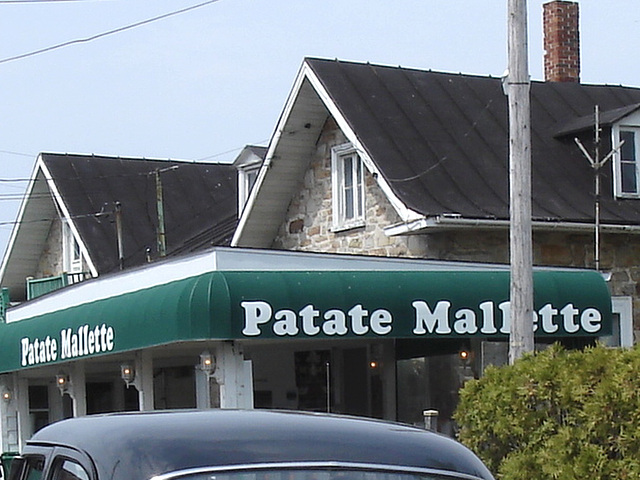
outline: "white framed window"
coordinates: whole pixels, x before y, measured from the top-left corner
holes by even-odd
[[[72,229],[67,221],[62,221],[63,230],[62,234],[63,248],[63,270],[67,273],[77,273],[82,272],[82,259],[80,245],[73,233]]]
[[[254,162],[254,163],[238,168],[238,202],[239,212],[242,212],[252,189],[256,182],[261,164],[261,162]]]
[[[332,148],[332,182],[333,216],[333,230],[341,230],[363,226],[365,222],[365,203],[364,170],[363,162],[353,146],[349,143]]]
[[[615,162],[614,167],[615,189],[615,193],[617,197],[640,198],[640,127],[617,125],[612,129],[613,141],[614,146],[617,150],[614,156]]]

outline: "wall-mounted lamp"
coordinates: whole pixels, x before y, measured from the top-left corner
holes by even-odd
[[[216,368],[216,359],[214,355],[207,351],[204,351],[200,356],[200,369],[206,373],[210,375],[214,373]]]
[[[135,369],[132,365],[128,364],[122,364],[121,367],[121,376],[127,387],[127,388],[134,382],[135,378]]]
[[[56,384],[61,393],[62,394],[66,393],[70,384],[70,380],[69,376],[65,373],[64,372],[60,372],[60,373],[56,375]]]
[[[458,351],[458,356],[460,360],[462,366],[466,367],[473,366],[474,360],[474,353],[472,349],[468,347],[464,347]]]
[[[11,401],[12,397],[12,392],[9,388],[5,388],[2,392],[2,400],[8,403]]]

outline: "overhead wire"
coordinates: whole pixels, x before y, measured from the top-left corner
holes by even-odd
[[[12,155],[28,157],[34,157],[34,155],[21,152],[17,152],[4,150],[0,150],[0,153]]]
[[[2,59],[0,59],[0,64],[2,64],[17,60],[26,58],[55,50],[76,44],[86,43],[111,35],[122,32],[164,19],[193,10],[218,2],[220,0],[207,0],[207,1],[144,20],[131,24],[87,37],[68,41],[26,53]]]
[[[101,38],[119,33],[187,12],[215,3],[220,0],[208,0],[204,2],[160,15],[141,21],[84,38],[75,39],[26,53],[2,59],[0,59],[0,64],[7,63],[52,51],[76,44],[87,43]],[[72,2],[83,1],[92,1],[90,0],[0,0],[0,4]],[[50,222],[52,219],[48,218],[28,221],[20,220],[0,222],[0,227],[7,226],[12,226],[21,223]],[[23,200],[26,194],[0,194],[0,200]],[[129,176],[148,175],[154,172],[141,172],[133,174],[105,175],[97,176],[94,178],[122,177]],[[22,182],[37,181],[41,179],[24,178],[8,179],[5,178],[0,181],[5,183],[12,182]],[[94,217],[103,216],[104,212],[93,213],[74,216],[71,218]],[[22,156],[31,157],[32,155],[17,152],[0,150],[0,153]],[[237,150],[233,150],[202,158],[201,160],[217,157]],[[175,165],[174,169],[179,167]],[[37,195],[32,193],[32,196]]]
[[[39,3],[49,3],[70,2],[78,2],[97,1],[101,0],[0,0],[0,4],[16,4]]]
[[[387,181],[394,183],[402,183],[416,180],[426,175],[441,165],[451,157],[447,154],[440,157],[436,162],[414,175],[398,178],[387,178]],[[494,100],[490,99],[478,114],[476,118],[462,136],[462,138],[467,138],[476,128],[479,123],[481,118],[485,112],[489,110]]]
[[[203,157],[197,159],[198,161],[202,161],[207,160],[225,155],[231,153],[236,152],[242,150],[244,147],[239,147],[222,152]],[[267,142],[271,139],[268,138],[266,139],[259,141],[261,142],[257,142],[253,145],[257,144],[259,145]]]

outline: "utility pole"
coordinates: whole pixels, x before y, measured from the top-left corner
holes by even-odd
[[[124,261],[123,238],[122,213],[122,207],[120,202],[115,202],[115,210],[116,228],[117,244],[119,263],[119,269],[122,270],[124,269]]]
[[[155,174],[156,196],[157,215],[158,219],[157,240],[157,246],[160,257],[166,257],[166,241],[165,230],[164,215],[163,194],[159,168],[153,173]]]
[[[527,0],[508,0],[508,75],[505,86],[509,105],[509,166],[510,188],[510,257],[511,269],[510,292],[510,317],[509,362],[512,363],[527,353],[534,351],[533,328],[533,280],[531,214],[531,143],[530,120],[530,82],[528,66],[527,13]]]
[[[153,174],[155,178],[156,202],[158,224],[157,233],[157,248],[160,257],[166,257],[166,240],[164,211],[163,188],[160,174],[169,171],[179,169],[178,165],[174,165],[163,169],[157,169],[153,172],[148,172]]]

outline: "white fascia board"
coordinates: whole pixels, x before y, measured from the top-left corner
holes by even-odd
[[[231,246],[234,247],[238,246],[245,228],[254,206],[258,195],[271,164],[274,153],[287,123],[296,100],[306,77],[305,70],[309,70],[305,62],[304,62],[295,80],[280,117],[277,124],[276,129],[269,143],[268,149],[254,185],[242,211],[239,221],[231,241]]]
[[[39,167],[42,171],[47,181],[47,183],[56,203],[62,214],[68,223],[74,237],[80,247],[81,253],[87,264],[93,277],[98,277],[98,272],[91,258],[84,242],[79,233],[62,197],[59,192],[53,178],[40,155],[38,161]]]
[[[332,99],[314,72],[305,62],[302,71],[316,91],[344,134],[357,151],[369,171],[375,178],[377,183],[392,205],[400,217],[405,222],[410,222],[422,218],[422,215],[407,207],[395,194],[388,183],[384,178],[369,154]]]
[[[460,229],[508,229],[510,222],[506,220],[495,220],[473,219],[459,217],[436,216],[432,217],[423,217],[411,222],[401,223],[384,228],[386,236],[393,236],[428,233],[430,231]],[[594,231],[594,224],[586,223],[532,221],[532,229],[539,231],[554,231],[580,233],[590,233]],[[601,231],[608,233],[640,234],[640,225],[627,225],[601,224]]]
[[[21,204],[16,218],[16,222],[13,227],[11,235],[5,251],[2,263],[0,267],[0,280],[4,278],[5,271],[8,263],[9,257],[15,243],[20,226],[22,222],[27,205],[31,197],[33,189],[35,185],[38,173],[42,164],[41,158],[41,154],[39,154],[33,169],[24,195],[21,201]]]

